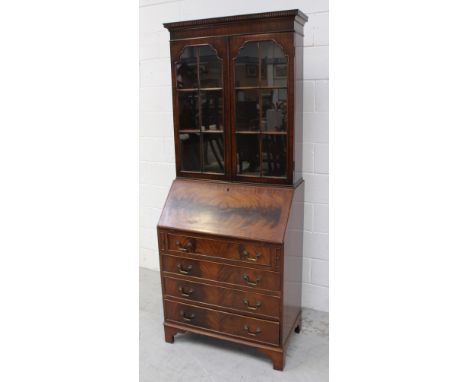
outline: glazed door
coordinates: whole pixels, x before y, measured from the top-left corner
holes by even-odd
[[[272,183],[291,183],[293,170],[294,116],[294,81],[294,50],[293,33],[276,33],[251,36],[235,36],[230,39],[230,53],[231,63],[230,67],[231,87],[231,139],[232,143],[231,170],[235,180]]]
[[[226,89],[228,75],[227,44],[227,38],[204,38],[185,41],[177,41],[171,42],[174,117],[175,135],[176,163],[177,176],[185,176],[205,178],[224,179],[227,175],[226,163],[230,153],[228,141],[231,139],[228,133],[230,124],[227,111],[229,107]]]

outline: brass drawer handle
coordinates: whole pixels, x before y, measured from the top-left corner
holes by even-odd
[[[257,286],[261,280],[261,278],[259,277],[254,281],[250,281],[250,279],[248,275],[244,273],[242,277],[246,281],[248,285],[255,286]]]
[[[245,258],[245,260],[253,262],[256,262],[262,255],[261,253],[257,252],[255,255],[255,257],[250,257],[250,253],[245,249],[241,247],[239,251],[240,253],[241,258]]]
[[[193,239],[188,239],[186,243],[184,244],[180,243],[182,242],[178,240],[176,242],[177,250],[184,252],[193,252],[195,247],[195,240]]]
[[[251,332],[249,327],[248,325],[244,325],[244,330],[247,331],[247,335],[248,334],[255,337],[256,336],[261,333],[261,329],[257,327],[256,331],[255,332]]]
[[[195,314],[193,313],[188,313],[188,314],[182,310],[181,309],[180,314],[184,321],[190,322],[195,318]]]
[[[192,265],[188,265],[185,269],[179,262],[177,265],[177,269],[178,268],[180,273],[185,275],[189,274],[192,269]]]
[[[255,311],[260,307],[261,307],[262,303],[259,301],[256,302],[254,306],[250,305],[248,299],[244,298],[243,301],[247,308],[247,309]]]
[[[183,286],[179,286],[178,291],[179,289],[179,291],[183,297],[190,297],[193,293],[194,292],[193,288],[191,288],[187,291],[185,291]]]

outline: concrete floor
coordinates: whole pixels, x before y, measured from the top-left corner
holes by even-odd
[[[275,371],[269,358],[249,347],[190,333],[176,334],[174,344],[168,344],[164,340],[160,277],[159,272],[140,268],[140,382],[192,381],[203,382],[207,381],[216,382],[253,381],[257,382],[268,381],[320,382],[328,380],[328,313],[320,312],[309,309],[303,309],[302,329],[300,334],[293,333],[289,343],[284,371]]]

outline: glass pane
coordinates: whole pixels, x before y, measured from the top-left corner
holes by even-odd
[[[287,89],[273,89],[269,90],[261,90],[262,100],[262,112],[261,125],[262,131],[286,131],[287,96]]]
[[[259,68],[258,46],[258,42],[247,42],[239,51],[236,59],[235,70],[235,86],[237,87],[258,86]]]
[[[198,108],[198,92],[178,92],[178,99],[179,121],[179,130],[195,129],[199,129]]]
[[[202,130],[223,130],[223,102],[222,91],[200,91],[200,96],[202,119]]]
[[[236,131],[254,131],[259,130],[259,107],[258,90],[236,90]]]
[[[210,46],[201,46],[199,49],[199,57],[200,83],[200,87],[207,88],[222,87],[222,67],[221,62],[218,58],[214,49]]]
[[[186,47],[180,57],[179,61],[176,65],[176,70],[177,88],[198,88],[197,71],[197,52],[196,47]]]
[[[261,87],[287,87],[287,61],[280,46],[276,43],[272,41],[267,41],[263,42],[260,42],[261,68]]]
[[[204,162],[203,171],[206,172],[224,173],[224,135],[221,133],[204,133],[203,136],[203,148]]]
[[[262,176],[275,176],[286,177],[286,148],[287,146],[286,135],[266,135],[262,135]]]
[[[200,134],[190,133],[192,134],[179,134],[180,141],[181,157],[181,169],[187,171],[201,171],[200,156]]]
[[[259,134],[237,134],[236,140],[237,146],[237,173],[240,175],[253,175],[260,176],[259,157]]]

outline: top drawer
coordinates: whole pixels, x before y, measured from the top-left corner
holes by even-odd
[[[228,240],[212,239],[203,238],[180,234],[167,233],[167,250],[179,253],[189,253],[224,259],[236,260],[246,263],[262,265],[273,267],[277,267],[276,248],[239,242],[233,242]]]

